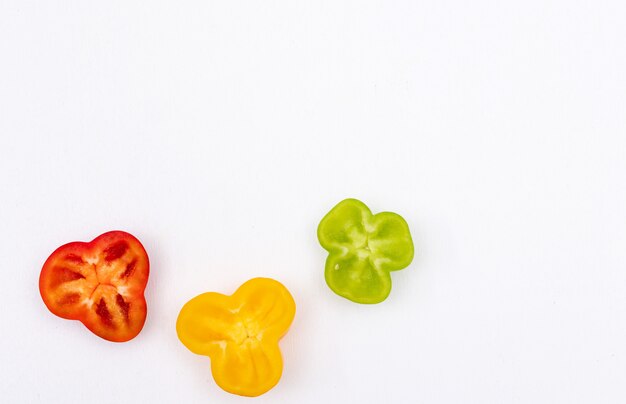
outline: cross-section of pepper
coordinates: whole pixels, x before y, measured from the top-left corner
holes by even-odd
[[[370,304],[380,303],[387,298],[391,290],[391,279],[390,272],[406,268],[411,262],[414,255],[414,248],[408,225],[400,215],[390,212],[382,212],[374,215],[364,203],[355,199],[345,199],[336,205],[320,222],[317,233],[320,244],[329,253],[325,265],[325,278],[328,285],[335,293],[357,303]]]
[[[193,353],[210,357],[212,374],[215,381],[223,390],[238,395],[254,397],[267,392],[277,384],[282,374],[283,364],[278,342],[287,331],[294,318],[296,308],[294,300],[288,290],[278,281],[267,278],[254,278],[244,283],[230,296],[212,292],[202,294],[192,299],[183,306],[177,320],[176,328],[179,339]]]
[[[143,245],[131,234],[121,231],[112,231],[103,234],[90,242],[74,242],[61,246],[52,253],[43,265],[39,281],[39,289],[44,302],[50,311],[59,317],[81,321],[87,328],[100,337],[113,342],[125,342],[137,336],[144,325],[147,309],[144,293],[149,274],[149,260]]]

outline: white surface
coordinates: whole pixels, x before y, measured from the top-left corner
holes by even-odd
[[[0,396],[3,402],[90,403],[241,403],[250,401],[223,392],[212,382],[208,358],[192,355],[177,341],[174,325],[180,307],[195,294],[211,290],[229,293],[251,276],[274,276],[291,290],[298,304],[296,321],[281,344],[285,360],[283,379],[256,403],[626,403],[626,102],[626,4],[622,1],[292,1],[153,1],[131,6],[126,2],[4,0],[0,4],[0,325]],[[73,240],[88,240],[111,228],[133,232],[147,248],[153,265],[147,293],[149,313],[145,328],[134,341],[117,345],[98,339],[79,323],[62,320],[46,311],[36,285],[42,263],[57,246]],[[393,290],[386,303],[360,307],[336,296],[324,285],[324,254],[314,234],[320,218],[343,197],[359,197],[375,211],[390,210],[402,214],[410,224],[418,253],[410,268],[393,274]]]

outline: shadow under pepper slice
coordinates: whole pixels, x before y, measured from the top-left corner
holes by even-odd
[[[210,357],[212,374],[216,383],[225,391],[242,396],[258,396],[268,391],[277,384],[282,374],[283,364],[278,342],[287,331],[295,315],[295,303],[290,293],[281,283],[269,278],[255,278],[246,282],[231,296],[210,292],[202,294],[192,299],[183,306],[177,320],[176,328],[179,339],[193,353]]]
[[[365,204],[355,199],[346,199],[337,204],[320,222],[317,233],[319,241],[323,248],[329,252],[325,267],[325,278],[328,285],[334,292],[341,296],[358,303],[371,304],[382,302],[388,297],[392,286],[390,272],[402,269],[411,264],[414,254],[414,248],[408,225],[402,217],[395,213],[383,212],[373,215]]]
[[[39,281],[39,288],[43,301],[51,312],[59,317],[81,321],[87,328],[100,337],[113,342],[123,342],[134,338],[141,330],[145,322],[147,309],[144,293],[149,274],[149,261],[145,249],[135,237],[122,231],[112,231],[101,235],[90,242],[73,242],[60,247],[52,253],[43,266]]]

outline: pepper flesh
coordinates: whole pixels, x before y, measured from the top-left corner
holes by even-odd
[[[354,302],[366,304],[380,303],[387,298],[391,290],[391,279],[390,272],[406,268],[411,262],[414,255],[414,248],[408,225],[404,219],[396,213],[384,212],[373,215],[368,207],[361,201],[354,199],[345,199],[336,205],[320,222],[317,233],[319,241],[323,248],[329,252],[325,267],[325,278],[328,285],[335,293]]]
[[[177,320],[176,328],[179,339],[193,353],[210,357],[212,374],[215,381],[223,390],[234,394],[253,397],[265,393],[277,384],[282,374],[283,364],[278,342],[287,331],[295,315],[295,303],[289,291],[279,282],[268,278],[254,278],[241,285],[234,294],[229,296],[213,292],[204,293],[192,299],[183,306]]]
[[[141,330],[145,322],[147,309],[144,293],[149,274],[149,261],[145,249],[135,237],[123,231],[112,231],[103,234],[90,242],[74,242],[63,245],[53,252],[45,262],[40,275],[39,286],[41,296],[48,309],[54,314],[65,319],[79,320],[93,333],[104,339],[115,342],[123,342],[134,338]]]

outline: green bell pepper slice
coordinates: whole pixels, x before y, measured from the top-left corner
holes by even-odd
[[[318,239],[322,247],[329,252],[325,267],[325,278],[328,285],[335,293],[354,302],[366,304],[380,303],[388,297],[392,285],[390,272],[406,268],[411,262],[414,255],[414,248],[408,225],[399,214],[388,212],[382,212],[374,215],[364,203],[355,199],[345,199],[336,205],[321,221],[317,230]]]

